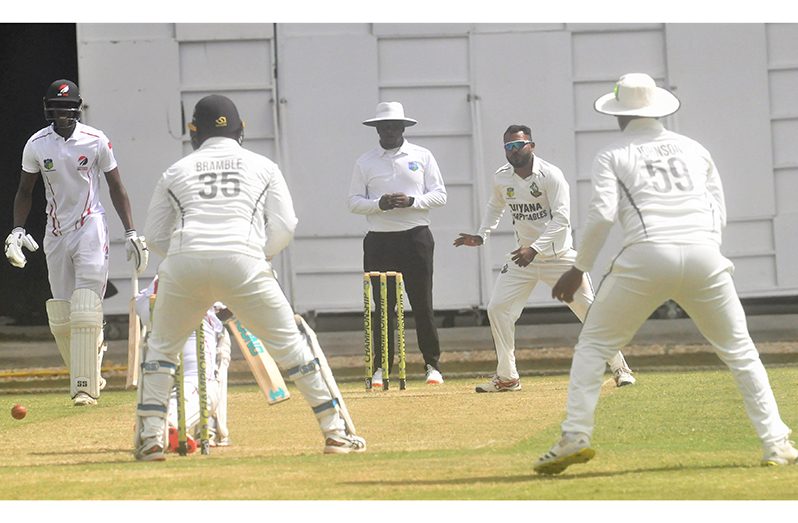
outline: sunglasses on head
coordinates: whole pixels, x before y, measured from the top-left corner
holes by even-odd
[[[505,150],[509,152],[518,150],[528,144],[533,143],[532,141],[526,140],[518,140],[514,141],[508,142],[504,144]]]

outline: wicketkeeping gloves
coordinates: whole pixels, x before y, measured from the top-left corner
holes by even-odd
[[[142,236],[138,236],[135,229],[132,229],[125,232],[127,259],[128,261],[133,260],[137,273],[142,273],[147,267],[149,256],[149,251],[146,244],[145,238]]]
[[[24,227],[15,227],[5,240],[5,254],[11,264],[16,267],[23,268],[26,264],[27,260],[22,250],[23,247],[32,252],[36,251],[39,247],[31,235],[26,233]]]

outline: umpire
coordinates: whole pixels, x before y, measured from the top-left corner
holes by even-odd
[[[440,347],[434,316],[432,295],[434,239],[429,228],[429,210],[446,205],[447,195],[437,162],[428,149],[409,143],[403,136],[405,128],[417,124],[416,120],[405,117],[403,106],[397,102],[382,102],[377,105],[375,117],[361,122],[365,125],[375,127],[379,138],[379,145],[362,155],[355,164],[349,192],[348,206],[352,213],[366,215],[369,230],[364,239],[364,271],[398,271],[402,273],[415,321],[419,347],[424,357],[427,384],[440,384],[444,381],[439,369]],[[389,362],[393,363],[395,319],[389,314]],[[372,386],[381,387],[383,374],[379,364],[380,358],[376,357]],[[377,322],[373,322],[375,347],[381,347],[380,329]],[[379,315],[379,286],[373,287]],[[389,310],[393,309],[396,299],[389,299]]]

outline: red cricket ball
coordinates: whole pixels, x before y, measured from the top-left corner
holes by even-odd
[[[15,404],[11,410],[11,414],[14,419],[20,420],[24,418],[27,414],[27,408],[19,404]]]

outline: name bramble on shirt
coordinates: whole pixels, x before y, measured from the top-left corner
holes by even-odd
[[[197,172],[217,171],[226,170],[243,170],[243,162],[241,158],[224,158],[226,159],[196,161],[195,168]]]
[[[548,210],[543,208],[541,204],[537,203],[508,203],[514,219],[517,220],[527,220],[529,221],[543,219],[548,217]]]

